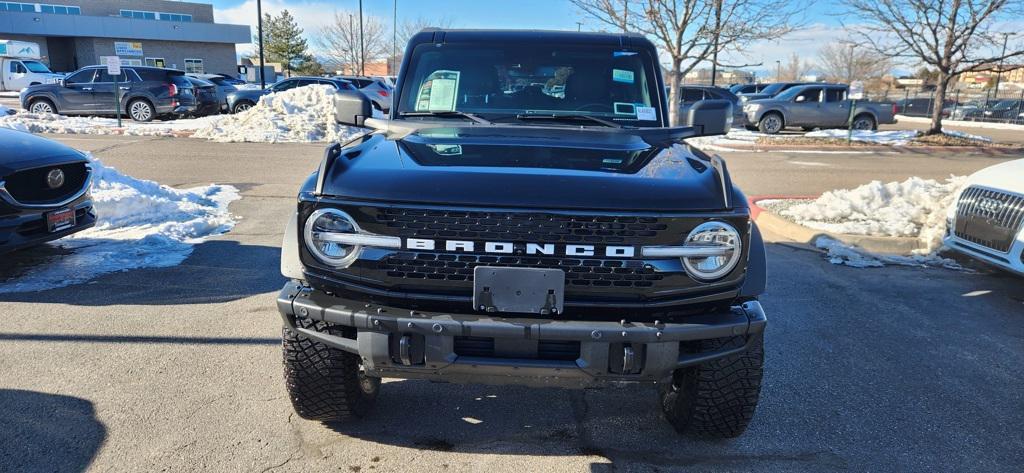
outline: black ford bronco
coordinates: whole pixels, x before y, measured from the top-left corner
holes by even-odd
[[[728,438],[743,433],[755,411],[761,385],[766,317],[757,298],[765,289],[765,250],[743,194],[732,183],[724,162],[685,143],[684,138],[725,133],[731,125],[731,103],[707,100],[691,107],[687,127],[669,127],[668,104],[655,46],[640,35],[523,31],[425,30],[412,37],[404,57],[389,118],[372,118],[372,106],[361,94],[340,92],[334,104],[338,122],[373,129],[353,140],[329,147],[318,170],[305,181],[283,242],[282,273],[290,279],[280,294],[286,386],[295,409],[303,418],[334,422],[365,415],[377,396],[382,376],[469,383],[580,387],[633,383],[660,386],[664,416],[680,432]]]

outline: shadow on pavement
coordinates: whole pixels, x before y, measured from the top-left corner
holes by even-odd
[[[74,397],[22,390],[0,389],[0,447],[0,471],[23,472],[86,471],[107,436],[107,428],[96,418],[94,406],[90,401]]]
[[[62,342],[85,343],[119,343],[152,344],[197,345],[281,345],[281,338],[256,338],[222,337],[148,336],[89,335],[53,334],[25,334],[0,332],[0,341]]]
[[[106,274],[84,283],[42,291],[0,294],[0,301],[59,303],[75,305],[100,306],[123,304],[154,305],[201,304],[227,302],[279,290],[285,281],[279,270],[280,248],[269,246],[245,245],[229,240],[211,240],[195,246],[191,255],[180,265],[162,268],[142,268]],[[17,263],[0,271],[0,281],[29,270],[33,265],[45,265],[62,255],[42,247],[18,254]]]

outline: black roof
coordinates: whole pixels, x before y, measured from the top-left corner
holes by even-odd
[[[587,32],[544,30],[473,29],[451,29],[425,28],[411,38],[409,43],[420,43],[429,42],[448,43],[452,42],[469,43],[486,41],[491,42],[564,42],[569,43],[632,46],[649,46],[653,48],[653,44],[642,34],[629,32],[625,33]]]

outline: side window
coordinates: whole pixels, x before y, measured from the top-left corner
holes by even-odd
[[[838,102],[842,101],[846,99],[846,90],[839,88],[830,88],[826,89],[825,100],[827,102]]]
[[[795,98],[794,102],[810,103],[814,103],[819,102],[822,94],[822,89],[817,87],[813,88],[808,88],[798,94]]]
[[[23,74],[27,73],[28,71],[26,67],[22,63],[18,61],[12,61],[10,64],[10,72],[14,73]]]
[[[302,87],[315,84],[317,83],[317,81],[305,79],[301,79],[297,81],[297,83],[296,87]]]
[[[89,83],[93,82],[93,78],[96,70],[92,69],[86,69],[73,74],[65,79],[65,84],[78,84]]]
[[[681,95],[682,101],[687,103],[699,101],[704,99],[704,93],[702,89],[688,88],[681,88],[682,93]]]
[[[97,71],[97,75],[94,82],[103,83],[110,83],[114,82],[114,77],[107,73],[106,69],[101,69]],[[121,74],[117,77],[117,81],[121,83],[125,83],[129,81],[127,73],[127,69],[122,69]]]
[[[278,92],[287,90],[293,88],[297,86],[297,81],[293,80],[285,80],[273,86],[272,89],[274,92]]]

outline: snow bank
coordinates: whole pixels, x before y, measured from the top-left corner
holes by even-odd
[[[137,136],[171,136],[190,133],[193,137],[222,142],[299,142],[342,141],[364,131],[340,125],[334,121],[334,99],[335,89],[329,86],[311,85],[261,97],[259,103],[248,111],[233,115],[216,115],[193,119],[183,119],[159,122],[138,123],[124,117],[122,127],[118,128],[116,119],[110,118],[68,116],[23,112],[7,116],[0,113],[0,126],[33,133],[84,134],[121,134]]]
[[[951,126],[1009,130],[1024,131],[1024,125],[1020,124],[1016,124],[989,122],[974,121],[954,120],[943,119],[941,123],[945,126]],[[930,124],[932,120],[928,117],[918,117],[902,115],[896,115],[898,122]]]
[[[334,117],[334,96],[336,91],[333,87],[324,85],[312,85],[263,96],[256,106],[240,114],[226,116],[218,120],[196,130],[192,136],[222,142],[296,142],[341,141],[364,131],[337,124]]]
[[[861,130],[853,130],[850,140],[861,142],[865,142],[883,145],[889,145],[900,146],[909,144],[911,140],[919,136],[920,132],[916,130],[901,130],[883,131]],[[848,131],[845,129],[827,129],[808,132],[803,136],[809,138],[847,139]]]
[[[17,112],[3,105],[0,105],[0,116],[10,115],[15,113]]]
[[[941,247],[941,237],[945,230],[946,213],[965,184],[966,177],[951,177],[943,182],[915,177],[902,182],[885,183],[874,181],[856,188],[830,191],[812,201],[792,206],[782,211],[782,215],[790,218],[807,227],[830,232],[863,235],[918,237],[929,253]]]
[[[140,268],[175,266],[191,254],[193,246],[208,237],[231,230],[235,222],[228,210],[229,203],[240,198],[236,188],[226,185],[212,185],[180,190],[125,175],[93,158],[94,177],[92,195],[98,219],[95,227],[51,243],[62,248],[67,253],[0,284],[0,293],[44,290],[84,282],[103,274]]]
[[[815,246],[820,249],[826,250],[828,260],[833,264],[859,268],[882,267],[886,265],[895,265],[925,267],[943,267],[948,269],[963,270],[962,266],[954,260],[941,257],[934,253],[904,256],[882,255],[876,255],[855,247],[849,246],[826,236],[820,236],[815,241]]]

